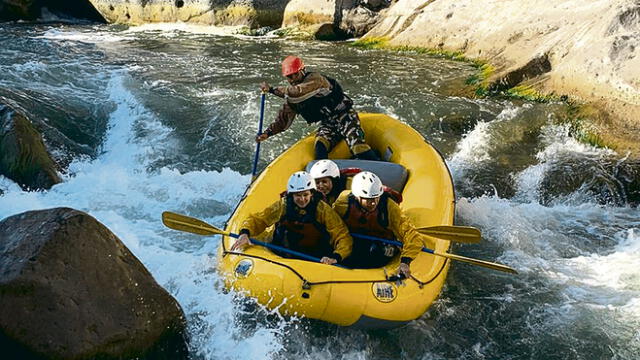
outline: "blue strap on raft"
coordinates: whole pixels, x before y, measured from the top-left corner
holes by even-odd
[[[252,238],[250,238],[251,243],[257,245],[262,246],[275,251],[287,253],[293,255],[302,259],[319,263],[321,259],[293,250],[283,247],[269,243],[260,241]],[[238,238],[240,235],[232,233],[227,234],[234,238]],[[343,268],[347,268],[343,266],[338,264],[337,264],[332,265]]]

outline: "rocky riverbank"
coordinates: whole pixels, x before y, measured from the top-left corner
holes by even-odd
[[[629,151],[640,157],[640,75],[640,4],[633,0],[591,0],[587,1],[565,0],[552,3],[516,0],[473,1],[469,0],[445,1],[415,0],[395,2],[365,38],[382,38],[391,46],[413,46],[457,52],[468,58],[484,60],[494,68],[483,84],[490,90],[505,90],[517,87],[526,90],[534,90],[546,95],[551,94],[588,104],[577,116],[585,118],[604,143],[623,153]]]

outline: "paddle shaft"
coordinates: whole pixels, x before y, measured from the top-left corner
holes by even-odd
[[[368,240],[376,241],[384,243],[401,247],[403,246],[403,242],[393,240],[385,239],[367,235],[354,233],[350,233],[351,236]],[[429,253],[434,254],[434,251],[423,246],[422,251]]]
[[[505,265],[490,262],[482,260],[475,259],[453,254],[445,253],[441,253],[425,247],[423,246],[422,251],[438,256],[439,256],[465,262],[476,265],[500,271],[512,273],[517,274],[517,271],[514,269]],[[401,247],[403,246],[403,243],[398,241],[385,239],[367,235],[351,233],[352,236],[369,240],[376,241],[384,243]]]
[[[285,252],[303,259],[310,261],[317,262],[321,262],[321,259],[293,250],[280,246],[265,242],[260,241],[253,238],[250,238],[251,243],[257,245],[265,247],[269,249],[281,252]],[[233,238],[239,238],[240,234],[225,232],[220,234],[229,236]],[[337,264],[332,264],[339,267],[346,268],[344,266]]]
[[[259,121],[257,136],[259,136],[262,132],[264,113],[266,94],[263,92],[261,96],[260,114]],[[256,150],[254,158],[252,173],[252,183],[255,179],[257,174],[257,167],[259,159],[259,155],[261,142],[256,142]]]

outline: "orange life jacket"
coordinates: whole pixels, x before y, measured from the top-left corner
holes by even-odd
[[[387,206],[390,195],[384,192],[375,211],[368,212],[363,209],[354,195],[350,194],[348,198],[348,206],[343,218],[351,233],[367,235],[390,240],[396,239],[393,233],[388,227],[389,223]],[[351,255],[348,259],[350,266],[357,268],[368,268],[384,266],[396,252],[392,249],[388,249],[392,251],[386,255],[386,245],[373,241],[355,236],[353,236],[353,246]]]
[[[379,203],[375,210],[371,212],[366,211],[360,204],[355,196],[351,193],[348,197],[348,204],[346,212],[342,217],[350,232],[360,234],[378,237],[386,239],[393,239],[394,235],[392,231],[388,229],[389,223],[387,207],[387,202],[390,196],[388,193],[383,193]]]
[[[274,233],[273,243],[297,251],[317,257],[321,257],[331,255],[333,251],[332,247],[329,242],[329,235],[325,226],[316,220],[317,206],[322,197],[320,193],[314,192],[311,202],[303,209],[298,208],[295,204],[291,195],[286,194],[286,211],[276,225]]]

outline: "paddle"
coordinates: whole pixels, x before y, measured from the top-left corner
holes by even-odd
[[[479,243],[481,240],[481,236],[480,232],[477,228],[464,226],[443,226],[436,226],[416,228],[419,233],[445,240],[463,243]]]
[[[240,235],[228,232],[217,228],[201,220],[184,215],[166,211],[162,213],[162,220],[164,225],[172,229],[200,235],[223,235],[238,238]],[[251,243],[257,245],[265,247],[275,251],[284,252],[306,260],[319,263],[321,259],[306,254],[283,247],[261,241],[251,238]],[[344,268],[344,266],[336,264],[333,265]]]
[[[264,113],[265,100],[266,96],[266,92],[263,91],[261,96],[260,115],[257,135],[258,137],[262,132]],[[255,180],[257,173],[257,167],[259,159],[260,146],[261,142],[256,142],[256,150],[253,165],[251,183]]]
[[[422,251],[435,255],[451,259],[465,262],[484,267],[492,269],[509,273],[517,274],[516,270],[508,266],[496,263],[475,259],[453,254],[447,253],[438,252],[428,248],[423,247]],[[402,247],[403,243],[398,241],[391,240],[365,235],[352,233],[351,236],[369,240],[378,241],[384,243],[398,246]]]

